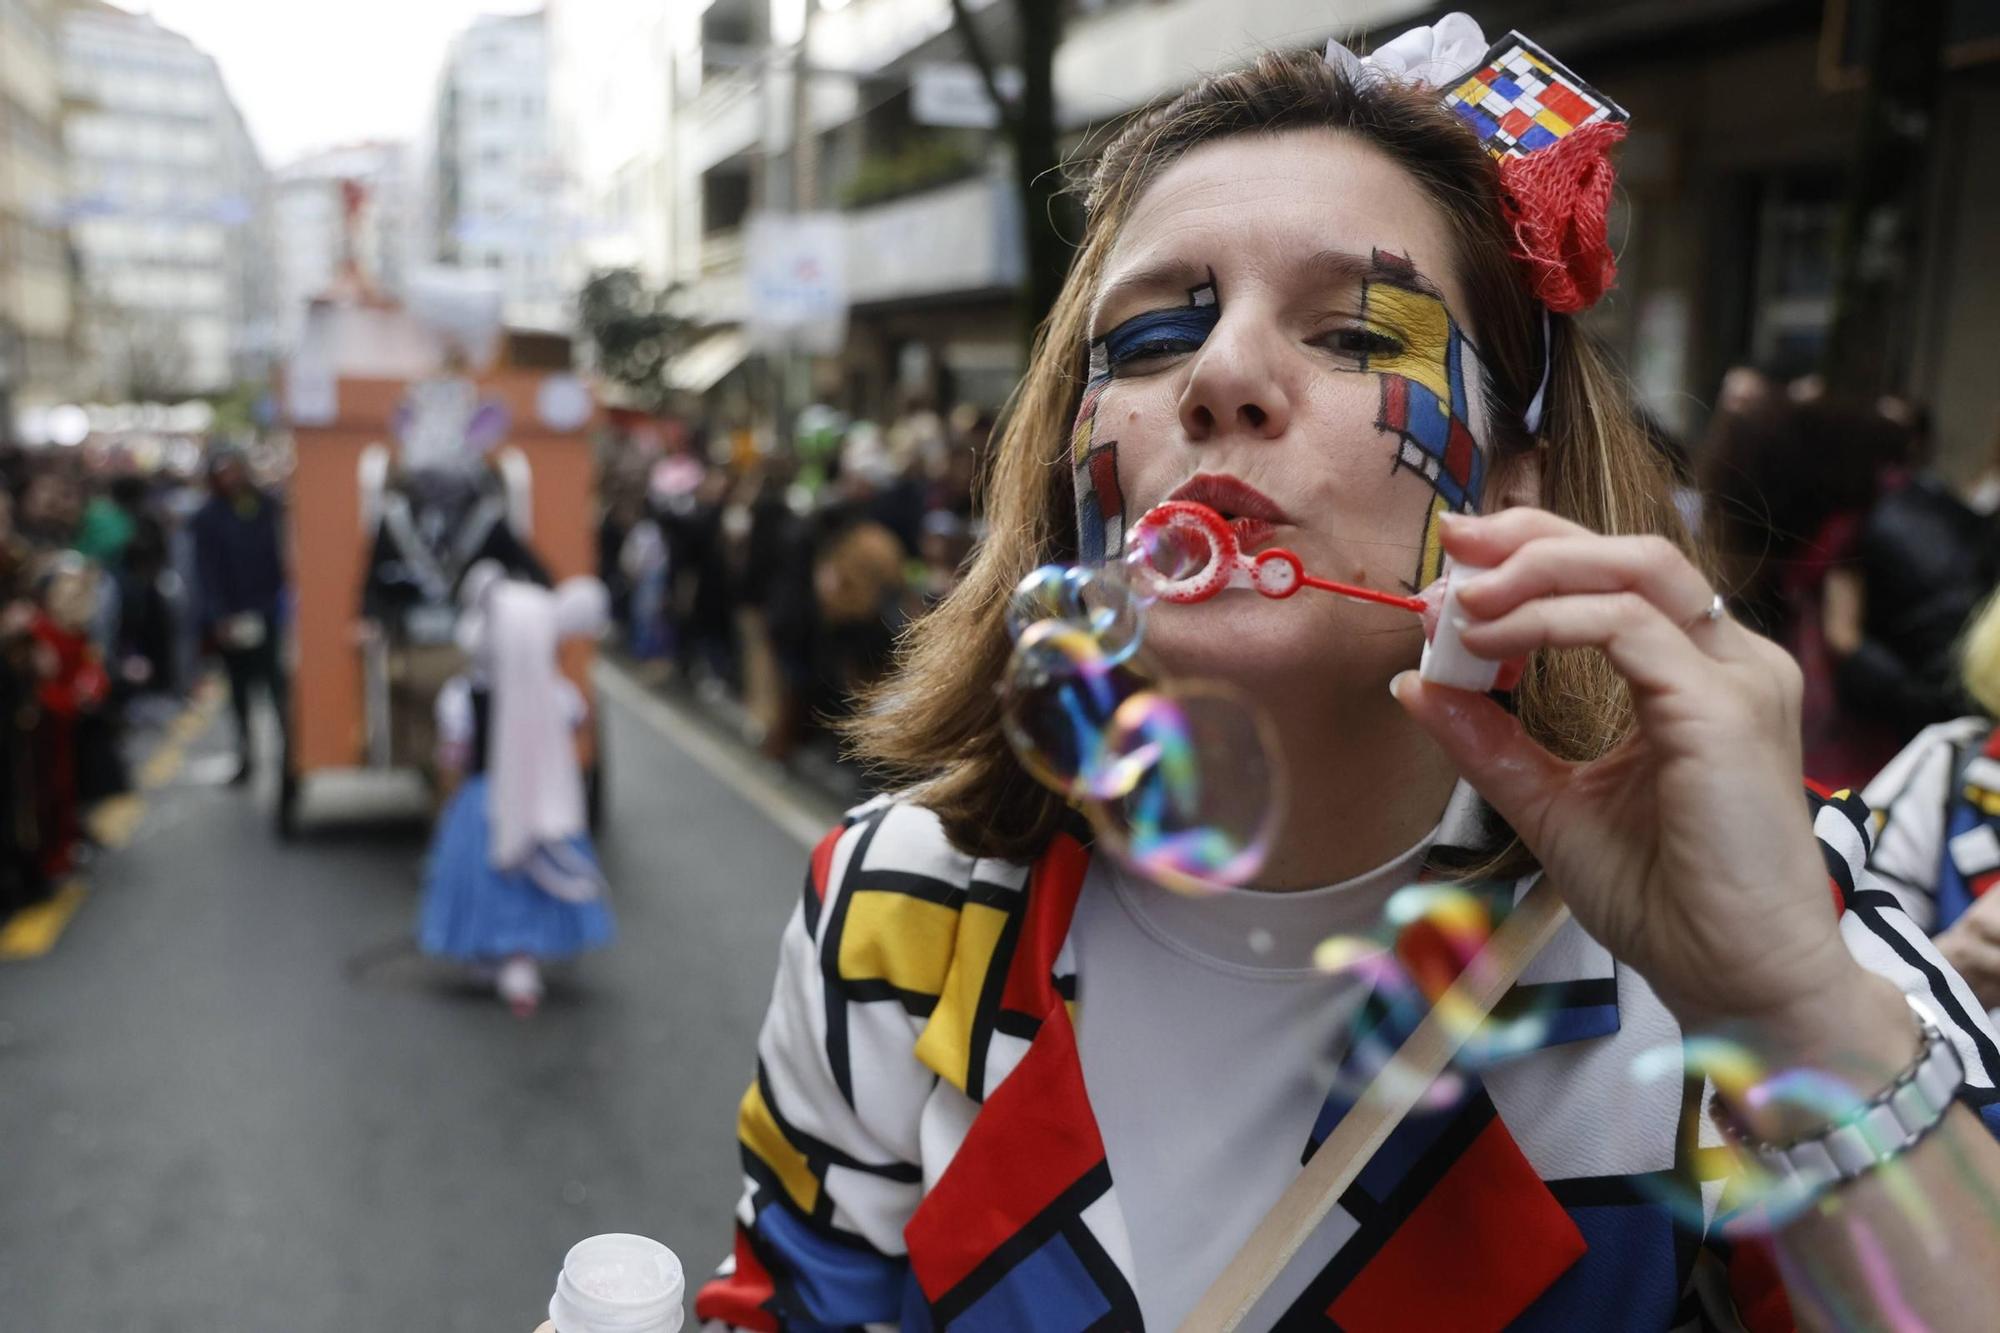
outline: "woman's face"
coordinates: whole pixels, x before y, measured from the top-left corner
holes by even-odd
[[[1249,552],[1282,545],[1299,555],[1308,573],[1385,590],[1416,591],[1438,576],[1437,514],[1476,507],[1485,486],[1489,443],[1484,378],[1443,218],[1406,173],[1364,143],[1330,130],[1232,138],[1190,151],[1143,193],[1108,259],[1091,320],[1092,371],[1073,439],[1084,559],[1102,559],[1148,508],[1171,498],[1199,499],[1231,518]],[[1415,616],[1308,590],[1285,602],[1238,588],[1197,606],[1156,605],[1149,621],[1149,643],[1170,670],[1267,683],[1308,673],[1321,684],[1376,685],[1415,661],[1422,639]]]

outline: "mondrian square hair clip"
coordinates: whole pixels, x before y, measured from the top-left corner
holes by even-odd
[[[1615,176],[1607,153],[1625,137],[1629,113],[1530,39],[1514,31],[1489,46],[1476,20],[1453,12],[1432,25],[1408,31],[1363,58],[1337,42],[1328,45],[1324,58],[1359,86],[1389,81],[1439,90],[1441,103],[1462,121],[1499,165],[1503,212],[1513,239],[1513,254],[1543,311],[1543,377],[1523,420],[1531,436],[1540,430],[1550,371],[1548,312],[1575,314],[1593,306],[1616,279],[1616,262],[1608,241],[1608,214]]]

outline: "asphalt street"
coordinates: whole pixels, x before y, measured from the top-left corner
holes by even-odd
[[[693,717],[669,714],[631,685],[605,693],[610,785],[601,849],[621,932],[615,947],[554,976],[543,1013],[520,1022],[483,989],[416,956],[409,942],[427,826],[421,790],[378,778],[324,777],[306,790],[304,837],[287,844],[274,836],[269,782],[248,791],[225,787],[227,721],[199,733],[172,777],[149,795],[130,844],[91,867],[89,896],[45,958],[0,964],[0,1327],[15,1333],[352,1333],[397,1330],[527,1333],[540,1321],[565,1248],[595,1232],[636,1230],[672,1245],[696,1282],[726,1250],[739,1179],[733,1142],[735,1103],[754,1070],[754,1037],[768,994],[779,931],[801,888],[808,835],[838,812]]]

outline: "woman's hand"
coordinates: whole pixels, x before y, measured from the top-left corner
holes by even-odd
[[[1515,507],[1487,517],[1451,518],[1442,532],[1445,548],[1460,562],[1490,569],[1459,590],[1467,649],[1500,661],[1545,648],[1596,648],[1629,683],[1636,712],[1636,731],[1606,756],[1584,764],[1561,761],[1529,739],[1511,716],[1485,696],[1424,683],[1411,671],[1395,682],[1396,696],[1529,846],[1586,931],[1646,977],[1685,1028],[1697,1030],[1748,1023],[1778,1045],[1771,1055],[1814,1058],[1826,1042],[1866,1042],[1870,1025],[1892,1067],[1911,1038],[1907,1015],[1884,1011],[1882,994],[1845,950],[1805,803],[1801,770],[1799,669],[1782,649],[1725,617],[1709,618],[1714,592],[1689,560],[1663,537],[1596,535],[1547,511]]]

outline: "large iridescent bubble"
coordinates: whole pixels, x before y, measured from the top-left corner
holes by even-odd
[[[1019,761],[1037,780],[1084,809],[1105,848],[1137,872],[1178,891],[1199,892],[1245,883],[1261,870],[1286,799],[1275,736],[1265,715],[1239,691],[1215,683],[1152,683],[1141,676],[1132,661],[1143,639],[1146,597],[1134,590],[1123,565],[1089,570],[1050,566],[1033,572],[1016,587],[1005,612],[1016,642],[1002,687],[1002,728]]]
[[[1267,717],[1242,692],[1216,682],[1186,682],[1140,692],[1121,703],[1105,733],[1090,791],[1096,799],[1087,809],[1103,843],[1128,866],[1158,884],[1195,894],[1244,883],[1262,868],[1284,804],[1282,769],[1277,760],[1277,741]]]
[[[1102,790],[1104,737],[1121,704],[1140,690],[1136,680],[1106,655],[1093,635],[1068,619],[1046,619],[1029,625],[1016,642],[1002,690],[1002,727],[1019,761],[1037,780],[1068,799],[1081,799]]]
[[[1133,586],[1120,570],[1047,565],[1030,572],[1017,586],[1008,603],[1006,619],[1010,633],[1018,640],[1034,626],[1045,621],[1060,621],[1086,634],[1095,642],[1099,657],[1112,664],[1127,660],[1138,647],[1142,628],[1142,606]]]

